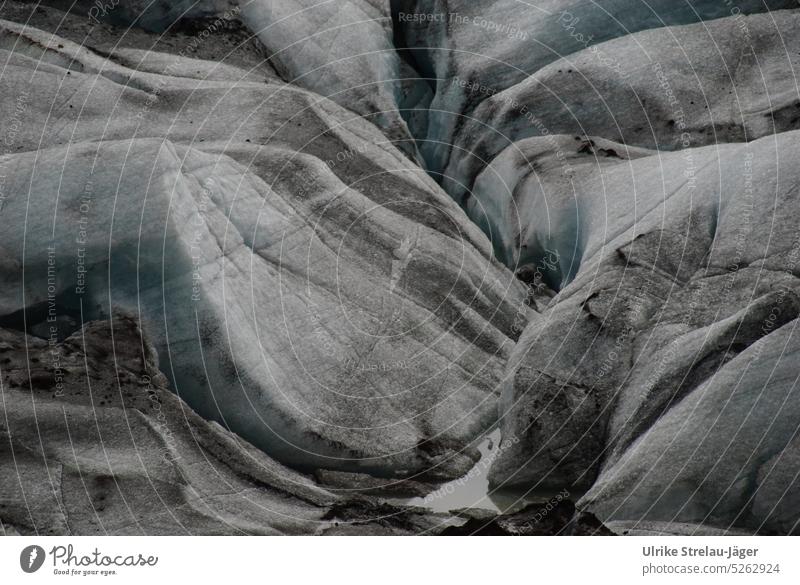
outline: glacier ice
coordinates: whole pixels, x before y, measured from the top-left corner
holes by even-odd
[[[527,314],[522,285],[491,257],[490,243],[445,193],[419,168],[386,142],[377,128],[324,98],[270,78],[258,81],[232,67],[199,76],[187,67],[164,73],[135,71],[69,41],[10,23],[3,23],[4,47],[16,46],[4,75],[8,88],[35,86],[38,95],[20,113],[19,153],[3,159],[8,172],[2,221],[16,230],[5,242],[3,316],[46,303],[47,256],[44,247],[25,246],[25,241],[55,242],[58,304],[71,314],[84,309],[86,318],[108,318],[116,306],[138,315],[156,346],[177,393],[202,415],[219,421],[274,456],[298,466],[369,470],[381,474],[411,474],[422,469],[442,478],[460,475],[479,455],[467,446],[496,420],[496,393],[506,356]],[[84,259],[85,296],[76,298],[76,235],[88,184],[91,197]],[[406,235],[419,233],[411,259],[393,272]],[[41,139],[52,147],[36,153]]]

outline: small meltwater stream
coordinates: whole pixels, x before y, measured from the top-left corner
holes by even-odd
[[[493,429],[477,446],[481,457],[472,469],[463,476],[441,485],[437,489],[423,497],[415,497],[398,502],[406,505],[423,507],[435,512],[445,513],[461,509],[480,509],[496,513],[504,513],[516,511],[531,502],[546,499],[553,494],[545,495],[540,492],[526,492],[522,490],[490,490],[488,474],[491,467],[501,450],[501,429]]]
[[[480,508],[496,512],[502,511],[489,495],[489,485],[488,474],[490,467],[497,455],[501,437],[501,429],[495,429],[482,440],[477,447],[481,455],[480,459],[472,469],[465,475],[442,485],[434,491],[423,497],[416,497],[404,502],[409,505],[428,508],[436,512],[443,512],[463,508]]]

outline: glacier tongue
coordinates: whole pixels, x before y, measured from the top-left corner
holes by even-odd
[[[783,11],[778,18],[771,14],[723,18],[691,25],[647,30],[590,47],[553,62],[507,89],[495,88],[454,131],[452,149],[462,155],[449,158],[441,184],[458,201],[468,200],[477,175],[502,152],[524,138],[563,134],[582,137],[599,136],[631,146],[673,150],[719,143],[748,141],[797,127],[797,91],[795,78],[785,73],[797,67],[800,60],[800,39],[792,32],[800,26],[800,11]]]
[[[0,312],[6,315],[49,303],[84,320],[106,317],[119,308],[138,316],[153,339],[178,393],[201,414],[220,421],[275,457],[303,467],[359,468],[390,474],[429,468],[433,460],[416,449],[434,449],[438,441],[466,442],[495,420],[493,390],[501,373],[502,358],[511,346],[492,316],[496,308],[475,296],[480,291],[462,273],[485,279],[482,289],[502,304],[505,293],[496,268],[463,249],[462,243],[402,217],[410,206],[426,214],[442,213],[428,202],[410,200],[376,204],[342,184],[317,159],[293,160],[294,153],[269,149],[257,156],[257,164],[293,164],[293,174],[316,174],[316,183],[297,201],[297,190],[276,183],[271,187],[230,159],[155,139],[77,145],[15,156],[7,187],[17,196],[6,199],[1,218],[8,229],[6,269]],[[444,449],[434,471],[444,477],[463,470],[470,458]],[[449,299],[436,297],[438,286],[452,291]],[[406,233],[418,234],[404,246]]]
[[[485,116],[475,114],[475,108],[485,100],[522,82],[550,63],[598,44],[643,30],[678,25],[731,16],[731,8],[718,0],[698,0],[690,4],[664,0],[619,0],[603,5],[587,0],[546,0],[524,10],[516,0],[499,0],[492,2],[490,12],[484,3],[457,0],[445,2],[409,1],[400,3],[401,9],[410,14],[442,14],[445,19],[409,20],[398,23],[400,36],[412,51],[421,74],[436,78],[435,94],[430,107],[427,136],[420,138],[420,149],[430,170],[448,175],[450,164],[470,157],[471,144],[478,136],[474,133],[460,140],[456,137],[463,126],[472,122],[489,124],[480,129],[492,141],[507,143]],[[746,0],[736,3],[739,13],[746,14],[797,7],[793,0]],[[537,103],[528,103],[529,108],[536,112]]]
[[[800,131],[765,137],[748,144],[724,144],[670,153],[629,150],[623,145],[599,139],[583,142],[561,137],[565,161],[558,161],[544,138],[529,138],[516,144],[523,154],[509,152],[511,161],[526,158],[537,167],[536,179],[511,188],[524,195],[519,203],[547,215],[559,226],[561,209],[580,219],[576,237],[565,250],[549,240],[548,226],[526,221],[522,242],[546,242],[561,254],[574,250],[580,267],[554,298],[541,301],[541,312],[524,331],[509,360],[509,378],[501,400],[503,440],[520,440],[502,451],[489,474],[493,487],[560,488],[567,485],[590,490],[578,504],[607,521],[682,522],[785,531],[797,513],[764,514],[761,485],[773,496],[781,485],[791,502],[796,499],[795,469],[774,462],[795,457],[796,410],[795,405],[797,319],[800,314],[800,241],[797,236],[798,171],[790,162],[800,153]],[[760,501],[760,513],[750,514],[748,501]],[[565,181],[563,163],[569,165],[571,181]],[[620,156],[606,157],[601,151],[614,149]]]
[[[150,55],[142,73],[46,32],[0,21],[5,48],[16,47],[4,74],[2,113],[18,117],[17,153],[2,159],[7,175],[0,221],[9,228],[2,271],[5,281],[0,312],[5,318],[49,306],[48,278],[53,277],[58,310],[87,318],[106,317],[119,307],[135,314],[152,337],[176,392],[203,415],[221,422],[280,460],[305,468],[360,469],[391,476],[425,471],[431,479],[463,475],[479,454],[467,446],[496,420],[496,400],[506,358],[528,313],[521,284],[491,257],[490,243],[434,181],[384,140],[377,128],[326,99],[270,78],[258,81],[242,69],[175,60],[175,67],[159,72],[157,65],[170,60]],[[15,110],[21,87],[37,96]],[[55,274],[49,275],[47,242],[52,242]],[[37,152],[41,141],[52,146]]]
[[[364,116],[383,130],[389,140],[414,160],[419,160],[416,147],[406,123],[398,110],[406,91],[420,92],[425,83],[413,82],[406,84],[401,80],[409,73],[403,66],[393,44],[392,20],[388,2],[377,3],[366,0],[350,0],[335,2],[320,2],[316,0],[296,0],[277,2],[270,0],[253,0],[244,4],[242,14],[245,22],[260,38],[269,51],[271,63],[292,83],[311,90]]]
[[[47,342],[7,330],[23,328],[64,348],[100,324],[77,329],[82,318],[120,320],[119,312],[135,315],[154,342],[173,389],[206,418],[219,421],[268,453],[304,471],[324,467],[357,483],[368,474],[436,481],[463,477],[479,458],[474,441],[499,421],[503,441],[478,487],[585,492],[578,506],[624,526],[674,523],[783,532],[798,530],[796,377],[800,244],[797,237],[798,169],[797,9],[794,0],[740,0],[737,14],[724,2],[546,0],[524,10],[513,0],[486,3],[353,0],[344,4],[253,0],[242,15],[263,41],[276,72],[261,63],[257,45],[229,60],[224,48],[168,46],[151,52],[148,37],[119,38],[101,27],[86,44],[73,24],[61,35],[0,20],[0,119],[14,121],[8,155],[0,158],[2,203],[0,334],[43,348]],[[300,490],[313,505],[291,503],[306,528],[331,501],[305,477]],[[16,389],[12,408],[16,425],[31,417]],[[148,14],[154,27],[173,16],[158,2]],[[199,4],[200,16],[221,10],[225,0]],[[56,397],[47,397],[48,421],[55,421]],[[50,441],[45,447],[64,464],[64,451]],[[62,27],[56,16],[44,21],[49,31]],[[88,417],[85,403],[69,412]]]

